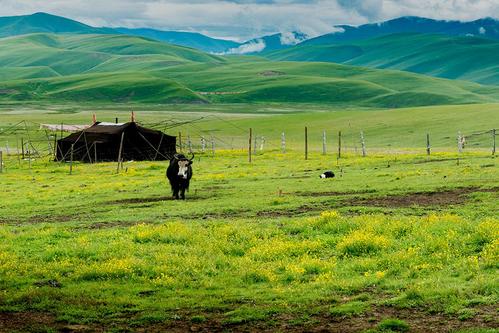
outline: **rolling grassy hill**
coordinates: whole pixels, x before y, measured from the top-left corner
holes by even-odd
[[[499,54],[499,41],[473,37],[451,37],[440,35],[416,34],[396,34],[358,42],[323,45],[299,45],[289,49],[267,53],[268,58],[279,61],[319,61],[332,62],[380,68],[387,68],[414,72],[443,78],[469,80],[485,84],[499,84],[499,62],[496,55]]]
[[[458,81],[443,80],[404,72],[372,69],[327,63],[291,62],[275,62],[256,57],[223,57],[207,54],[197,50],[163,43],[139,37],[120,35],[58,34],[33,34],[0,39],[0,72],[5,80],[0,83],[0,101],[61,101],[163,103],[243,103],[270,102],[323,103],[350,106],[385,107],[404,107],[428,105],[483,103],[492,103],[499,101],[499,88]]]
[[[122,62],[122,71],[136,63],[156,62],[156,68],[168,64],[177,64],[195,61],[196,62],[213,63],[226,61],[222,58],[207,54],[200,51],[150,40],[144,38],[121,35],[68,35],[46,34],[33,34],[0,39],[0,68],[17,67],[48,67],[60,75],[81,74],[95,67],[120,58]]]
[[[62,17],[40,12],[29,15],[4,17],[0,17],[0,37],[4,37],[34,33],[52,33],[95,34],[115,33],[111,28],[95,28],[73,20]]]

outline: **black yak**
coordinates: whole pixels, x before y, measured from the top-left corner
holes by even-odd
[[[190,180],[193,174],[191,165],[193,162],[194,154],[190,159],[186,158],[183,154],[175,154],[171,160],[166,172],[166,175],[170,183],[174,199],[185,199],[185,192],[189,187]]]

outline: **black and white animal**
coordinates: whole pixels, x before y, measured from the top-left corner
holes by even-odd
[[[175,154],[171,160],[166,172],[166,175],[170,183],[173,196],[174,199],[185,199],[185,192],[189,187],[190,180],[193,174],[191,165],[193,164],[194,153],[190,159],[186,158],[183,154]]]
[[[320,178],[334,178],[335,176],[335,174],[331,171],[326,171],[320,175]]]

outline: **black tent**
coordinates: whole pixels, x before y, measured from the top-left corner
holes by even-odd
[[[73,160],[86,162],[109,161],[118,161],[121,140],[123,140],[121,155],[122,160],[166,160],[171,158],[176,151],[176,137],[167,135],[160,131],[150,129],[140,126],[135,121],[122,124],[96,123],[82,131],[70,134],[70,135],[57,141],[56,160],[61,161],[69,161],[71,158],[71,150],[73,150]]]

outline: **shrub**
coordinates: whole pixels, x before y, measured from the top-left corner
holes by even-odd
[[[343,237],[338,243],[336,247],[339,252],[343,255],[358,256],[369,254],[373,254],[389,246],[389,242],[386,237],[373,234],[372,232],[358,230],[353,232],[347,236]]]
[[[386,319],[381,321],[378,325],[378,329],[384,331],[402,332],[406,332],[409,331],[409,326],[405,321],[397,319]]]

